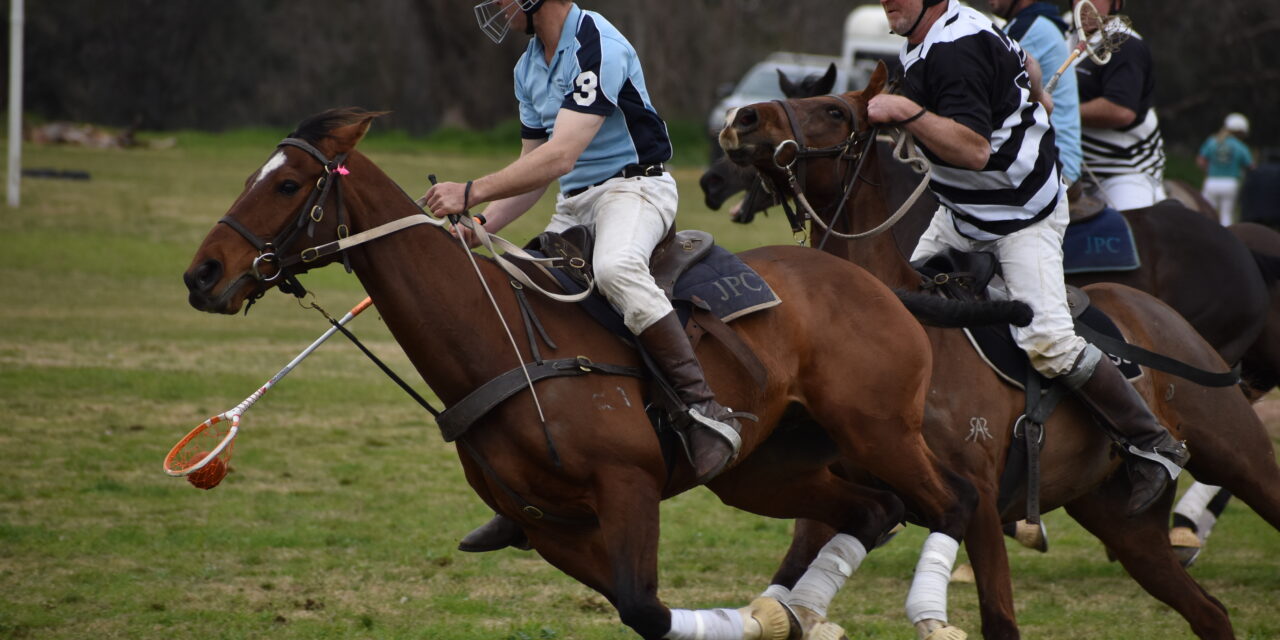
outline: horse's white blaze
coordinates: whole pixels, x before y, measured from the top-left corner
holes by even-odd
[[[731,125],[735,118],[739,108],[735,107],[727,111],[725,119],[725,125],[719,135],[719,141],[722,148],[727,151],[733,150],[739,147],[739,143],[736,132]]]
[[[285,164],[285,156],[283,151],[277,151],[264,165],[259,171],[253,185],[255,186],[277,169]]]

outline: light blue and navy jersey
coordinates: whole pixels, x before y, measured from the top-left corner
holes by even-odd
[[[672,149],[666,126],[650,102],[640,62],[633,47],[617,29],[596,12],[582,10],[574,3],[566,20],[556,51],[549,66],[541,43],[535,36],[515,67],[515,93],[519,103],[523,138],[540,139],[553,136],[556,117],[561,108],[605,117],[605,122],[570,172],[559,180],[562,192],[599,183],[618,173],[628,164],[649,165],[670,160]]]

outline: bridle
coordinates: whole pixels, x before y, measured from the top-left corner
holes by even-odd
[[[315,188],[294,217],[294,223],[285,226],[273,239],[264,240],[228,214],[222,217],[218,222],[232,228],[259,251],[252,264],[252,278],[261,283],[271,283],[280,279],[279,290],[302,299],[307,290],[297,279],[297,275],[305,270],[295,273],[292,269],[296,264],[313,261],[306,256],[307,250],[287,256],[305,229],[307,237],[314,237],[315,226],[324,219],[326,202],[332,192],[336,200],[337,236],[341,241],[349,235],[342,195],[341,177],[347,174],[345,163],[348,153],[340,154],[331,159],[307,141],[291,137],[281,141],[276,148],[290,146],[302,149],[321,163],[325,172],[317,179]],[[261,265],[276,265],[275,273],[264,275]],[[249,297],[250,305],[266,293],[262,289]],[[343,263],[349,273],[351,268],[344,252]]]
[[[831,95],[847,114],[851,129],[849,136],[840,143],[833,146],[814,148],[807,145],[799,125],[799,120],[789,100],[775,100],[784,113],[794,136],[777,144],[772,155],[774,165],[783,172],[787,180],[786,186],[798,203],[804,198],[802,185],[806,183],[807,163],[800,162],[820,158],[836,158],[840,163],[841,182],[844,186],[844,194],[840,202],[841,206],[856,187],[866,155],[867,142],[874,139],[875,127],[861,134],[857,129],[857,111],[846,99],[838,95]],[[805,220],[795,212],[787,201],[786,192],[776,181],[771,179],[774,189],[779,193],[781,202],[793,233],[803,243]],[[848,166],[853,166],[853,172],[846,178],[845,173]],[[816,217],[809,208],[804,217]],[[791,152],[789,161],[784,161],[787,151]]]
[[[913,193],[894,214],[877,227],[865,232],[848,234],[835,231],[834,227],[861,183],[879,186],[862,175],[862,170],[869,155],[868,151],[877,139],[880,127],[875,125],[860,133],[857,127],[856,109],[843,96],[831,95],[847,112],[851,128],[849,136],[842,142],[831,147],[811,148],[806,145],[794,109],[787,100],[774,100],[783,109],[794,138],[781,141],[774,149],[773,163],[786,177],[788,188],[805,217],[824,229],[824,235],[817,247],[822,248],[831,235],[843,239],[858,239],[874,237],[891,228],[915,202],[928,184],[929,172],[926,160],[916,153],[913,158],[914,144],[907,144],[910,135],[900,129],[893,129],[898,135],[894,157],[902,162],[912,164],[913,168],[924,176]],[[799,161],[833,157],[841,162],[839,179],[842,186],[842,196],[826,213],[832,216],[829,224],[811,207],[803,190],[807,165]],[[782,204],[793,232],[803,244],[803,220],[791,207],[786,198],[786,192],[774,181],[774,187],[781,196]],[[789,163],[783,160],[786,150],[793,150]],[[845,173],[850,166],[853,171]]]

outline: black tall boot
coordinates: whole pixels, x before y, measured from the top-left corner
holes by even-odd
[[[1131,455],[1127,462],[1132,491],[1128,507],[1130,517],[1146,510],[1162,495],[1170,481],[1176,478],[1191,456],[1184,442],[1175,440],[1165,428],[1161,426],[1142,398],[1128,382],[1115,364],[1091,344],[1080,357],[1074,369],[1062,378],[1073,389],[1079,398],[1128,443],[1127,450]]]
[[[688,338],[674,310],[638,335],[640,343],[662,371],[680,399],[688,408],[687,418],[681,427],[687,453],[694,468],[698,484],[703,484],[718,475],[736,456],[741,446],[740,425],[730,410],[716,402]]]

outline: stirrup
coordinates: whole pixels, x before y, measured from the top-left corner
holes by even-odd
[[[1169,452],[1169,457],[1160,452],[1161,446],[1154,447],[1152,451],[1143,450],[1131,443],[1126,445],[1126,450],[1132,455],[1161,465],[1167,472],[1171,480],[1176,480],[1190,456],[1184,441],[1175,441],[1175,448]]]
[[[731,426],[717,419],[704,415],[690,406],[685,414],[693,421],[687,427],[692,428],[699,426],[708,428],[728,442],[732,451],[729,461],[736,459],[741,448],[742,442],[740,434]],[[726,418],[731,419],[737,418],[732,411],[727,411]],[[752,419],[759,420],[750,414],[742,414]]]

